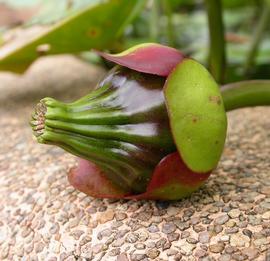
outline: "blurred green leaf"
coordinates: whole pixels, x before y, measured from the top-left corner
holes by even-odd
[[[253,6],[258,5],[259,2],[261,2],[261,0],[247,0],[249,1],[245,0],[222,0],[222,1],[224,8],[232,8],[230,9],[237,8],[241,8],[247,6]]]
[[[142,8],[147,0],[128,1],[124,0],[109,0],[96,5],[91,5],[77,13],[55,25],[44,33],[33,40],[22,46],[18,47],[14,50],[9,50],[6,52],[0,51],[0,70],[9,70],[17,72],[22,72],[37,58],[42,54],[76,53],[94,48],[101,49],[111,48],[119,35],[123,32],[125,27],[135,16]]]
[[[195,5],[196,1],[194,0],[168,0],[170,1],[166,0],[172,7],[173,8],[179,8],[183,6],[190,6]]]

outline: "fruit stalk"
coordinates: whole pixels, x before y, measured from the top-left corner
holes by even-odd
[[[259,106],[263,106],[270,105],[270,80],[252,80],[250,81],[243,81],[225,85],[221,89],[221,91],[226,111],[230,111],[236,109],[247,107]]]

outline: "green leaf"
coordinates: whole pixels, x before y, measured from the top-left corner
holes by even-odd
[[[9,50],[6,52],[0,52],[0,70],[9,70],[17,72],[22,72],[38,57],[45,52],[47,54],[74,53],[89,50],[92,48],[101,49],[110,48],[119,35],[122,33],[125,27],[144,5],[145,0],[132,1],[120,0],[111,0],[95,6],[91,5],[79,12],[55,25],[44,33],[33,40],[13,50]]]

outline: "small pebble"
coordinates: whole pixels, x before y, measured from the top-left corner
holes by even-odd
[[[222,243],[216,243],[218,244],[214,244],[209,246],[209,250],[213,253],[221,253],[224,249],[224,244]]]
[[[210,240],[210,233],[208,231],[204,231],[204,232],[199,233],[199,237],[198,238],[200,243],[208,243]]]
[[[150,259],[154,259],[159,256],[160,252],[158,249],[151,249],[147,250],[146,254]]]
[[[231,261],[231,255],[227,254],[224,254],[220,256],[218,260],[219,261]]]
[[[146,248],[145,244],[141,243],[136,243],[135,246],[136,249],[141,250]]]
[[[197,249],[195,252],[194,256],[200,258],[205,257],[207,254],[207,252],[201,249]]]
[[[131,233],[127,235],[125,239],[126,242],[131,243],[135,243],[138,239],[138,235],[134,233]]]
[[[127,218],[127,214],[122,212],[118,213],[116,213],[115,216],[116,221],[121,221]]]
[[[250,239],[249,237],[242,234],[232,234],[230,238],[230,244],[233,246],[240,247],[249,246]]]
[[[173,249],[169,249],[169,251],[168,249],[166,253],[167,255],[168,256],[173,256],[177,254],[179,252],[177,250]]]
[[[171,222],[172,223],[165,223],[162,227],[162,232],[166,234],[168,234],[172,233],[176,230],[176,226],[175,224]]]
[[[167,235],[168,240],[171,242],[176,241],[180,238],[180,234],[178,233],[171,233]]]
[[[158,226],[154,225],[150,225],[152,226],[148,227],[148,231],[151,233],[155,233],[159,231],[159,230]]]
[[[227,214],[223,214],[225,215],[222,215],[215,219],[214,222],[215,224],[222,225],[226,223],[229,219],[229,216]]]

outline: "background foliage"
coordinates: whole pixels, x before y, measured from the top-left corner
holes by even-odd
[[[1,25],[2,42],[0,39],[0,69],[21,72],[26,69],[33,60],[44,54],[74,53],[89,62],[102,62],[89,51],[93,48],[107,50],[113,52],[119,52],[135,44],[146,42],[159,42],[179,49],[203,63],[207,65],[211,49],[211,39],[209,39],[209,21],[207,5],[211,4],[211,0],[156,0],[152,1],[142,0],[133,1],[121,0],[63,0],[55,1],[27,0],[23,1],[15,0],[0,0],[0,5],[7,7],[21,14],[21,20],[14,24],[10,23]],[[217,48],[216,53],[224,51],[227,67],[221,67],[224,75],[223,79],[226,83],[242,79],[269,78],[270,70],[270,39],[269,14],[270,4],[268,0],[221,0],[220,4],[224,26],[224,50]],[[4,36],[16,25],[16,31],[19,23],[19,30],[26,31],[37,26],[41,29],[21,44],[13,46],[11,41]],[[221,29],[216,24],[214,32],[219,33]]]

